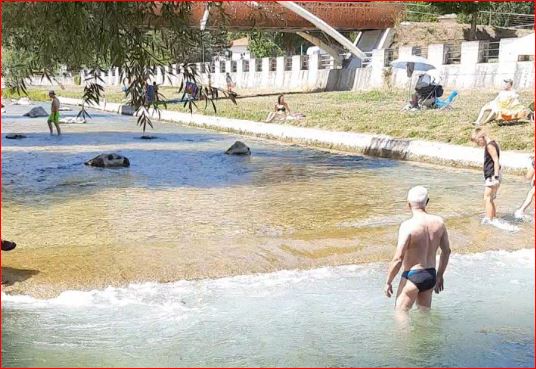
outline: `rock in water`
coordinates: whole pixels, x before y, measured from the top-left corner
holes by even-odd
[[[16,246],[16,243],[14,242],[3,240],[1,240],[1,247],[2,251],[9,251],[13,250]]]
[[[26,136],[19,134],[8,134],[4,137],[7,139],[21,139],[26,138]]]
[[[22,116],[32,117],[30,118],[41,117],[48,117],[49,115],[45,110],[43,107],[38,106],[33,108],[27,113]]]
[[[113,153],[109,154],[102,154],[86,162],[85,161],[85,165],[96,167],[107,168],[114,168],[129,167],[130,165],[129,159],[120,155]]]
[[[225,153],[225,154],[232,155],[251,155],[251,152],[249,147],[242,142],[240,141],[236,141]]]

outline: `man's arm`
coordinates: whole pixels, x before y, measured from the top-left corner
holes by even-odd
[[[410,232],[408,232],[407,227],[406,228],[403,223],[400,227],[397,248],[395,254],[389,266],[388,274],[386,283],[385,288],[385,293],[387,297],[391,297],[393,293],[392,282],[398,273],[401,267],[404,257],[406,251],[409,245],[410,241]]]
[[[487,147],[488,152],[493,160],[494,162],[494,177],[500,176],[499,175],[499,173],[500,167],[498,154],[496,148],[492,145],[488,144]]]
[[[443,276],[448,264],[450,253],[451,253],[450,244],[446,227],[444,225],[444,231],[440,241],[440,247],[441,251],[437,275],[435,290],[436,294],[444,290],[444,281]]]

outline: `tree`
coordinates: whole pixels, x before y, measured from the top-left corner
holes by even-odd
[[[191,62],[192,50],[202,50],[205,42],[212,41],[209,34],[192,28],[189,23],[191,7],[189,2],[18,2],[2,4],[3,17],[2,28],[2,48],[21,55],[16,62],[3,63],[2,74],[8,88],[26,94],[28,79],[38,74],[51,81],[60,66],[66,66],[70,70],[77,72],[84,68],[89,69],[82,98],[84,102],[80,115],[87,115],[85,108],[89,103],[99,103],[104,93],[102,72],[109,68],[119,68],[121,82],[127,87],[126,95],[138,115],[138,123],[145,133],[147,126],[153,127],[148,109],[152,108],[159,112],[159,105],[155,102],[147,102],[145,98],[145,86],[147,81],[153,77],[158,68],[163,72],[165,67],[173,63],[181,64],[182,83],[180,91],[188,81],[198,86],[200,96],[205,102],[205,108],[211,102],[215,110],[214,99],[218,97],[218,89],[208,86],[202,86],[198,81],[195,67]],[[186,103],[192,111],[195,101],[190,100]],[[210,7],[221,7],[221,3],[210,3]],[[235,102],[234,96],[221,91]]]
[[[470,22],[471,26],[470,31],[470,40],[475,40],[476,38],[477,17],[479,11],[486,10],[490,8],[490,3],[486,2],[481,2],[475,1],[473,2],[436,2],[432,3],[432,7],[438,11],[443,14],[453,13],[466,15],[466,16],[470,17]]]

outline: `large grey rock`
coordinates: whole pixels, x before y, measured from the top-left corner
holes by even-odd
[[[114,168],[129,167],[130,165],[129,159],[123,156],[113,153],[108,154],[102,154],[86,162],[85,161],[85,165],[96,167],[107,168]]]
[[[232,155],[251,155],[251,152],[249,147],[242,142],[240,141],[236,141],[225,153],[225,154]]]
[[[13,250],[16,246],[16,243],[11,241],[3,240],[1,240],[1,245],[2,251],[9,251]]]
[[[48,117],[49,115],[45,110],[43,107],[39,106],[31,109],[30,111],[23,115],[23,116],[32,117],[30,118],[43,117]]]

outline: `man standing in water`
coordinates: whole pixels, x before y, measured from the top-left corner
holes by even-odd
[[[53,90],[52,90],[50,91],[49,92],[49,96],[51,100],[51,113],[49,117],[47,122],[49,127],[50,133],[50,135],[53,135],[53,131],[52,122],[55,126],[59,137],[61,135],[61,131],[59,125],[59,113],[60,103]]]
[[[398,287],[395,305],[395,309],[401,311],[409,311],[415,302],[419,308],[431,308],[433,288],[437,294],[444,289],[443,278],[449,259],[450,249],[447,231],[442,218],[434,215],[428,214],[425,209],[429,201],[427,188],[417,185],[409,190],[407,198],[408,205],[412,213],[412,218],[403,222],[400,227],[397,248],[393,259],[390,264],[384,293],[390,298],[393,294],[392,282],[402,266],[404,271]],[[441,251],[438,268],[436,273],[436,254],[439,247]]]

